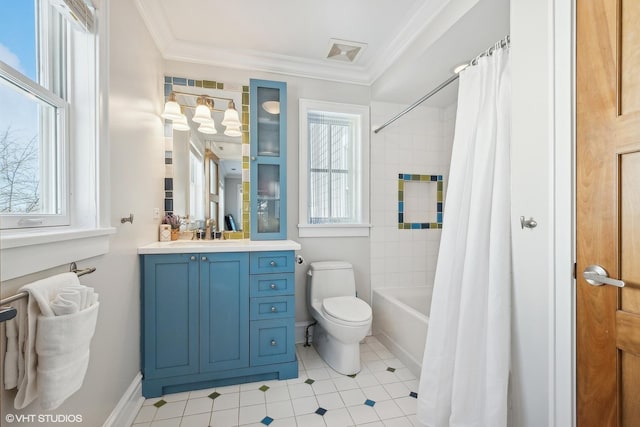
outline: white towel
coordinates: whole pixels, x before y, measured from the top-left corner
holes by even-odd
[[[88,306],[87,301],[94,301],[93,291],[87,292],[79,282],[76,273],[63,273],[23,286],[19,291],[29,291],[29,298],[27,306],[27,324],[25,329],[24,366],[24,376],[18,383],[18,390],[14,405],[18,409],[24,408],[42,394],[41,405],[44,409],[54,409],[81,386],[86,370],[89,344],[93,334],[97,317],[98,303],[85,310],[78,309],[83,305]],[[80,305],[74,314],[56,316],[56,311],[61,312],[69,311],[70,302],[67,298],[73,299],[79,297]],[[60,292],[67,295],[60,300],[57,296]],[[44,351],[43,355],[37,354],[38,350]]]
[[[16,318],[13,318],[5,322],[6,350],[4,360],[4,372],[3,376],[5,389],[8,390],[17,387],[18,383],[18,327]]]

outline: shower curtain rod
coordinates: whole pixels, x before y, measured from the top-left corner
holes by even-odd
[[[422,103],[459,78],[459,73],[453,75],[415,102],[382,125],[373,131],[376,134],[398,119],[414,109]],[[503,38],[468,62],[468,66],[476,65],[478,60],[482,57],[492,55],[494,51],[500,48],[505,47],[510,45],[510,36],[508,35]]]

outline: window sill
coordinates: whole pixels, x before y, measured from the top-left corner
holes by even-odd
[[[105,254],[109,249],[109,236],[115,233],[115,228],[84,229],[56,228],[47,229],[9,230],[0,231],[0,258],[2,266],[0,274],[0,280],[4,281],[69,263]]]
[[[306,224],[298,224],[299,233],[299,237],[368,237],[371,226],[370,224],[312,224],[314,225]]]

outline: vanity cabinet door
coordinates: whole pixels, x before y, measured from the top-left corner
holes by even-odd
[[[142,352],[143,372],[145,379],[191,374],[198,372],[199,324],[198,266],[197,255],[191,254],[173,254],[169,255],[147,255],[143,257],[142,318],[143,340]]]
[[[250,79],[250,152],[251,156],[250,169],[251,192],[250,196],[251,204],[251,240],[279,240],[286,239],[286,164],[287,131],[286,122],[287,113],[286,96],[286,83],[262,80]]]
[[[249,257],[247,253],[208,253],[200,255],[200,372],[219,371],[241,368],[249,366]]]

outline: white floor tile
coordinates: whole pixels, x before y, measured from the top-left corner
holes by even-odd
[[[386,384],[390,383],[399,382],[400,380],[395,374],[394,372],[390,372],[385,370],[386,371],[379,371],[374,373],[375,378],[382,384]]]
[[[182,417],[182,421],[181,422],[180,427],[199,427],[208,426],[210,422],[211,414],[210,412],[208,413],[204,413],[186,416]]]
[[[339,393],[335,392],[336,393],[331,393],[319,395],[316,396],[317,401],[319,406],[327,410],[331,410],[345,407],[345,404],[341,397]]]
[[[295,414],[297,418],[299,415],[303,415],[313,413],[317,410],[319,406],[315,397],[304,397],[296,399],[292,399],[292,403]]]
[[[163,396],[163,399],[167,402],[174,402],[186,400],[190,397],[189,396],[190,392],[180,392],[182,393],[177,393],[166,395]]]
[[[337,390],[340,391],[355,389],[359,388],[357,381],[355,379],[345,376],[343,376],[339,378],[334,378],[333,381],[335,385]]]
[[[186,404],[186,400],[182,400],[180,401],[171,402],[165,404],[158,409],[155,415],[154,420],[160,420],[179,417],[182,417]]]
[[[189,395],[189,399],[199,398],[208,396],[212,393],[216,391],[216,388],[207,388],[209,389],[204,389],[191,391]]]
[[[393,400],[388,400],[384,401],[377,401],[373,408],[376,412],[381,420],[383,420],[401,417],[405,415],[404,413]]]
[[[384,383],[383,388],[388,392],[391,397],[395,399],[397,398],[409,396],[410,390],[405,384],[401,382],[385,384]]]
[[[358,424],[357,427],[385,427],[383,422],[377,421],[374,422],[362,424]]]
[[[239,413],[239,408],[233,408],[224,410],[212,412],[210,424],[211,426],[232,427],[238,425]]]
[[[402,382],[410,389],[410,391],[418,392],[419,388],[419,380],[417,379],[413,380],[405,381]]]
[[[313,396],[314,394],[312,387],[306,383],[302,383],[298,384],[288,385],[290,395],[292,399],[303,397]]]
[[[215,399],[213,406],[213,411],[224,410],[234,408],[239,408],[239,397],[240,393],[238,392],[232,393],[222,394]]]
[[[411,415],[416,413],[417,405],[417,399],[412,397],[402,397],[394,400],[406,416],[407,415]]]
[[[384,360],[391,359],[395,358],[395,357],[392,353],[385,349],[383,350],[375,350],[375,352],[380,359]]]
[[[240,407],[242,407],[260,404],[265,404],[265,392],[255,389],[250,390],[242,391],[240,393]]]
[[[210,413],[213,407],[213,400],[208,397],[201,397],[199,398],[190,398],[187,402],[184,412],[184,416],[193,415],[193,414]]]
[[[363,363],[370,371],[374,372],[383,371],[387,369],[387,364],[383,361],[379,359],[374,360],[364,361]]]
[[[356,425],[379,421],[378,415],[373,408],[367,405],[361,404],[361,405],[346,407],[350,415]]]
[[[181,417],[177,418],[172,418],[160,420],[153,421],[150,425],[152,427],[180,427],[181,419]]]
[[[414,424],[406,417],[399,417],[401,418],[388,419],[384,420],[384,423],[385,427],[414,427]]]
[[[320,358],[316,358],[318,359],[308,359],[303,361],[304,366],[306,371],[307,370],[322,368],[326,368],[330,367]]]
[[[367,362],[370,361],[377,360],[381,360],[381,359],[376,352],[364,352],[366,353],[361,353],[361,361]]]
[[[292,418],[276,419],[268,426],[271,427],[298,427],[295,417],[290,417]]]
[[[136,423],[151,422],[154,418],[157,411],[157,408],[154,406],[143,406],[139,411],[137,416],[134,421],[134,423]]]
[[[227,386],[218,387],[214,390],[221,394],[239,392],[240,390],[240,385],[231,385]]]
[[[253,423],[260,423],[261,420],[264,419],[267,414],[266,411],[266,404],[260,404],[258,405],[248,406],[244,406],[240,408],[239,413],[239,424],[242,425]]]
[[[287,386],[281,387],[273,388],[269,389],[265,394],[266,403],[287,400],[291,399],[289,392],[289,390]]]
[[[366,387],[361,389],[366,398],[375,401],[375,402],[389,400],[392,398],[382,385],[375,385],[377,386]]]
[[[361,389],[362,388],[376,385],[380,384],[376,377],[372,374],[358,374],[355,379]]]
[[[416,376],[407,368],[400,368],[395,371],[396,376],[402,381],[416,380]]]
[[[318,380],[314,382],[311,386],[315,394],[318,395],[335,392],[337,391],[333,381],[329,379],[323,380]]]
[[[266,414],[270,417],[275,420],[292,417],[295,415],[291,401],[286,401],[267,403],[266,408]]]
[[[331,410],[327,411],[323,417],[327,427],[341,427],[350,426],[354,423],[347,409],[345,408],[338,408],[340,409]]]
[[[313,413],[307,415],[297,416],[296,421],[298,426],[309,427],[325,427],[326,425],[322,416],[317,414]]]
[[[330,379],[329,369],[327,368],[317,368],[315,369],[308,369],[307,371],[307,377],[317,381],[318,380]]]
[[[353,390],[348,390],[339,392],[341,397],[343,401],[347,407],[351,406],[364,404],[366,398],[364,394],[361,389],[355,389]]]
[[[151,427],[151,422],[144,422],[142,423],[138,423],[132,424],[132,427]]]

